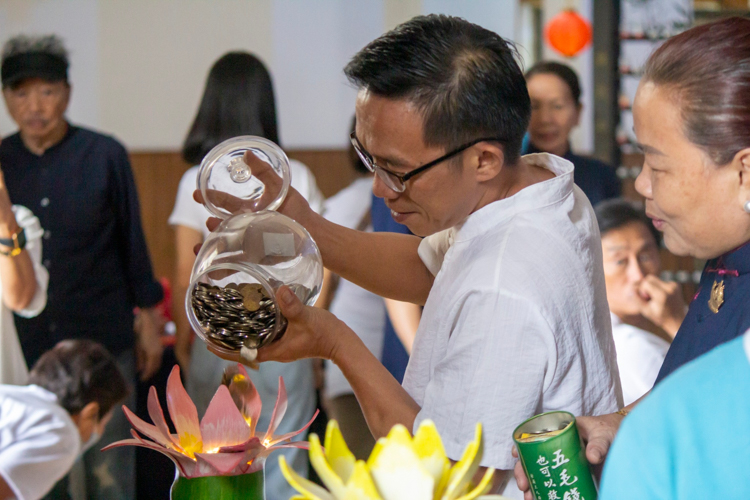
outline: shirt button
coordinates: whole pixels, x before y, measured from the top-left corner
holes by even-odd
[[[52,333],[56,331],[57,327],[58,326],[54,323],[50,323],[49,328],[49,332]]]
[[[49,198],[45,197],[40,201],[40,205],[43,207],[47,207],[48,206],[50,202]]]
[[[51,236],[51,232],[49,230],[45,230],[44,233],[43,237],[45,240],[49,240]]]
[[[44,259],[42,263],[43,264],[45,268],[49,269],[51,264],[51,263],[50,259]]]

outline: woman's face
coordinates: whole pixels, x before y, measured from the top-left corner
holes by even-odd
[[[528,131],[532,143],[540,150],[562,156],[567,152],[570,132],[578,124],[580,115],[580,105],[574,101],[569,87],[561,78],[553,74],[536,74],[527,80],[527,86],[531,101],[531,117]]]
[[[634,101],[634,131],[645,157],[642,171],[636,180],[635,189],[645,198],[646,212],[658,230],[664,233],[665,246],[675,255],[688,255],[703,259],[714,258],[743,244],[750,238],[750,217],[742,208],[748,197],[748,175],[744,173],[744,186],[743,181],[742,161],[736,160],[725,166],[715,166],[705,153],[686,137],[680,108],[674,90],[658,86],[650,82],[641,82]]]
[[[644,278],[649,275],[658,275],[660,271],[660,259],[657,244],[650,230],[641,222],[633,221],[621,227],[606,232],[601,238],[603,254],[603,264],[607,295],[610,311],[620,318],[638,315],[647,301],[639,292],[640,286]]]

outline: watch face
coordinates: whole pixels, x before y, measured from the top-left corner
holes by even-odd
[[[16,242],[17,240],[17,248],[20,250],[24,249],[26,245],[27,241],[26,242],[25,230],[22,228],[18,234],[17,232]]]

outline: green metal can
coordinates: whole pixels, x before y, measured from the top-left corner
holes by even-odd
[[[516,428],[513,435],[524,470],[529,480],[531,489],[536,500],[597,500],[597,491],[590,468],[585,456],[585,450],[581,443],[574,416],[567,412],[555,411],[538,415],[527,420]]]

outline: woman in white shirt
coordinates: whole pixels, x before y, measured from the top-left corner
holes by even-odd
[[[595,209],[601,235],[606,286],[624,401],[626,406],[637,400],[652,388],[670,344],[687,311],[679,284],[672,282],[664,282],[657,277],[661,269],[659,250],[659,234],[643,213],[624,200],[616,199],[600,203]]]
[[[261,136],[279,144],[273,89],[270,74],[260,60],[247,52],[230,52],[219,59],[210,70],[199,109],[184,144],[183,155],[186,161],[195,165],[216,145],[229,138],[245,135]],[[177,264],[174,285],[175,290],[176,356],[187,377],[186,388],[201,414],[205,411],[221,380],[224,368],[229,364],[209,352],[203,342],[193,342],[193,333],[187,320],[183,304],[195,258],[194,247],[203,242],[208,233],[205,222],[210,215],[204,206],[194,201],[193,196],[199,167],[195,166],[185,173],[180,183],[176,202],[168,223],[175,227]],[[290,406],[278,432],[287,432],[301,428],[309,421],[315,411],[316,399],[312,359],[285,364],[279,363],[266,363],[258,371],[249,373],[260,394],[263,406],[258,428],[268,425],[277,395],[279,376],[283,376],[289,396]],[[324,199],[317,186],[313,175],[303,163],[290,160],[292,186],[304,196],[316,212],[322,212]],[[269,467],[266,477],[266,497],[271,498],[288,498],[295,493],[276,467]],[[302,450],[290,449],[282,452],[298,473],[307,478],[307,453]]]
[[[43,232],[37,217],[26,207],[12,205],[6,188],[2,171],[0,171],[0,294],[2,300],[0,304],[0,384],[25,384],[28,376],[28,369],[21,348],[14,322],[13,313],[26,317],[35,317],[45,308],[47,295],[48,273],[41,263],[41,240]]]

